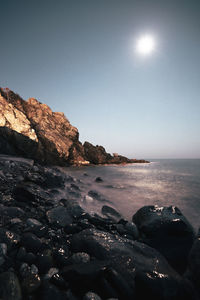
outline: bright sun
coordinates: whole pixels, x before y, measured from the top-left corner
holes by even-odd
[[[136,51],[140,54],[145,56],[151,54],[155,49],[155,40],[153,36],[149,35],[144,35],[140,37],[136,43]]]

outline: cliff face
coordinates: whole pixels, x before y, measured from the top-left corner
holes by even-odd
[[[125,157],[117,155],[111,156],[113,155],[108,154],[102,146],[94,146],[86,141],[83,146],[79,140],[79,134],[77,128],[71,125],[69,121],[62,112],[54,112],[45,104],[41,103],[32,97],[27,101],[25,101],[18,95],[7,89],[0,88],[0,153],[15,155],[31,158],[45,164],[60,165],[64,166],[68,165],[95,164],[109,164],[114,163],[118,164],[122,163],[139,162],[146,162],[142,161],[130,160]]]
[[[19,96],[9,90],[0,89],[0,118],[1,134],[4,138],[4,142],[1,142],[1,145],[4,144],[4,150],[2,145],[0,151],[0,153],[5,152],[5,142],[6,134],[9,138],[9,148],[18,149],[17,154],[19,155],[20,150],[19,147],[21,143],[20,135],[16,135],[16,132],[26,137],[35,142],[34,153],[31,154],[32,158],[36,159],[44,163],[63,165],[68,164],[79,164],[84,162],[84,151],[83,147],[79,141],[79,134],[77,128],[73,127],[63,113],[54,112],[46,105],[41,103],[32,97],[27,101],[25,101]],[[30,157],[29,153],[22,153],[23,156]],[[10,129],[8,133],[7,128]]]

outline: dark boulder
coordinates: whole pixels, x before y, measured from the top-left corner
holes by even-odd
[[[19,244],[20,240],[20,236],[17,234],[11,231],[4,228],[0,228],[0,243],[4,243],[8,246],[8,250],[10,250],[16,248]]]
[[[171,206],[169,207],[145,206],[137,211],[131,220],[137,225],[140,235],[140,240],[146,244],[156,249],[165,256],[168,261],[173,267],[176,270],[181,273],[186,269],[188,255],[194,241],[195,235],[194,230],[187,220],[182,214],[180,210],[176,207]]]
[[[114,220],[114,221],[118,222],[122,217],[119,212],[118,212],[113,208],[109,206],[105,205],[102,208],[101,213],[102,211],[102,214],[109,218]]]
[[[26,250],[31,252],[36,253],[40,250],[42,249],[43,245],[42,241],[35,235],[32,233],[24,233],[22,236],[21,241],[21,245],[26,248]]]
[[[200,298],[200,238],[199,238],[197,239],[196,239],[193,245],[189,255],[187,273],[186,271],[186,276],[193,282],[198,291]]]
[[[59,227],[64,227],[72,223],[72,218],[68,212],[68,211],[65,207],[61,206],[59,206],[47,211],[46,216],[47,214],[47,218],[50,224],[54,224],[58,226]]]
[[[106,262],[106,267],[111,267],[122,276],[132,294],[136,293],[138,295],[138,299],[143,299],[142,296],[147,297],[149,292],[153,299],[178,300],[187,299],[189,300],[194,299],[194,291],[188,282],[183,280],[169,265],[163,256],[154,249],[144,244],[126,239],[109,233],[97,230],[89,230],[85,230],[71,237],[71,247],[72,251],[79,252],[81,251],[86,252],[97,259],[101,260],[102,262]],[[132,299],[127,295],[127,299]]]

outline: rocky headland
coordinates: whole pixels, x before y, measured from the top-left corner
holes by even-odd
[[[132,220],[126,220],[103,195],[94,190],[90,190],[85,196],[84,191],[86,174],[84,172],[81,180],[71,176],[67,173],[55,167],[47,167],[39,165],[32,160],[1,156],[0,161],[0,299],[7,300],[34,300],[38,299],[47,300],[112,300],[116,299],[141,300],[145,299],[164,300],[198,300],[200,295],[200,239],[190,224],[177,207],[146,206],[133,213]],[[102,209],[100,214],[90,213],[83,209],[82,203],[86,201],[102,202]],[[91,181],[99,183],[101,178],[91,178]]]
[[[145,206],[133,213],[132,220],[126,220],[115,208],[113,203],[95,189],[85,191],[87,173],[83,170],[82,179],[69,175],[69,170],[58,167],[70,165],[121,163],[142,162],[144,161],[130,160],[117,154],[109,155],[102,146],[94,146],[86,141],[83,145],[79,142],[78,130],[72,126],[62,113],[55,113],[47,106],[34,99],[24,100],[9,90],[1,89],[0,100],[0,175],[0,299],[7,300],[131,300],[153,299],[158,300],[200,300],[200,236],[177,207]],[[101,212],[91,213],[86,210],[87,203],[100,204]],[[98,185],[105,180],[100,177],[94,178],[90,177],[90,181]]]
[[[102,146],[94,146],[88,142],[82,144],[79,140],[79,133],[77,128],[71,125],[69,121],[62,112],[54,112],[45,104],[43,104],[34,98],[31,98],[26,101],[16,94],[7,88],[6,89],[0,88],[0,153],[4,154],[20,156],[33,159],[41,164],[58,165],[62,166],[73,165],[102,164],[119,164],[124,163],[147,162],[144,160],[129,159],[120,155],[109,155]]]

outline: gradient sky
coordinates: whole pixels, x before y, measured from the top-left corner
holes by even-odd
[[[132,1],[128,0],[44,0],[40,1],[0,0],[0,34],[1,38],[0,49],[0,86],[9,88],[24,98],[35,97],[40,101],[47,104],[55,111],[63,111],[71,123],[79,129],[81,142],[87,141],[104,146],[109,153],[116,152],[134,158],[200,158],[200,1],[188,0],[145,0]],[[134,46],[139,36],[146,33],[150,33],[155,36],[157,45],[155,52],[148,57],[142,58],[134,52]]]

